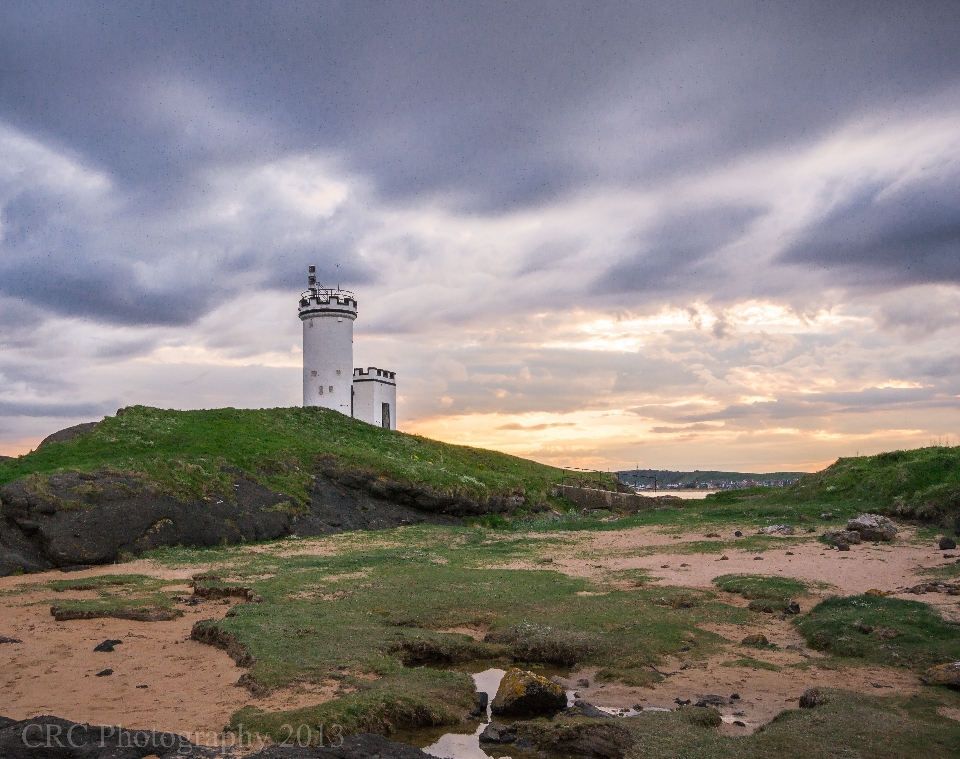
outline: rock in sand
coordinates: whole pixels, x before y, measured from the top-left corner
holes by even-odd
[[[897,532],[897,528],[891,520],[881,515],[866,513],[848,521],[846,529],[858,532],[862,540],[871,541],[889,541],[895,539]]]

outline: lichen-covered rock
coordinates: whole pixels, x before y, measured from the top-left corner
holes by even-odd
[[[566,694],[561,686],[540,675],[514,667],[510,669],[503,677],[490,709],[494,715],[520,716],[524,717],[552,715],[566,708],[567,704]]]
[[[765,646],[769,645],[769,642],[765,635],[761,633],[755,633],[745,636],[741,641],[741,645],[748,645]]]
[[[840,543],[853,544],[860,544],[862,540],[860,532],[851,530],[832,530],[824,533],[823,537],[826,542],[836,545]]]
[[[893,522],[888,518],[880,515],[867,513],[861,515],[854,519],[849,520],[847,524],[847,530],[858,532],[862,540],[871,541],[890,541],[896,537],[897,529]]]
[[[923,674],[921,678],[924,683],[931,685],[942,685],[954,688],[960,688],[960,661],[935,666],[929,669]]]

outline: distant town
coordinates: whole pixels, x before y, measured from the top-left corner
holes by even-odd
[[[683,490],[720,490],[759,487],[784,487],[792,484],[807,473],[800,472],[780,472],[764,474],[697,470],[690,472],[663,470],[635,469],[615,472],[620,481],[638,491]]]

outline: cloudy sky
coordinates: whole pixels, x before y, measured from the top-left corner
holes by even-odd
[[[956,2],[480,2],[7,2],[0,5],[0,454],[22,454],[54,430],[137,403],[176,408],[281,406],[300,403],[301,326],[295,310],[308,263],[316,263],[323,282],[357,292],[356,363],[398,371],[400,429],[573,466],[813,470],[840,456],[947,441],[960,435],[960,5]]]

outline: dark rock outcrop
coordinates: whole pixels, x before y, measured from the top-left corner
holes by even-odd
[[[0,756],[4,759],[144,759],[151,756],[160,759],[212,759],[238,755],[227,745],[226,749],[194,745],[186,738],[177,734],[106,726],[92,726],[50,716],[39,716],[22,722],[0,716]],[[251,759],[370,759],[429,759],[428,755],[419,749],[405,744],[392,742],[380,735],[362,734],[346,737],[333,746],[313,747],[275,745],[247,755]]]
[[[463,516],[511,512],[524,502],[521,496],[491,497],[482,501],[463,496],[440,493],[423,486],[400,483],[359,470],[342,467],[333,459],[319,461],[308,506],[297,504],[291,497],[269,490],[240,469],[225,468],[234,479],[231,498],[211,496],[199,501],[182,501],[163,494],[135,476],[108,472],[75,472],[48,476],[32,475],[0,487],[0,576],[75,566],[111,563],[126,555],[134,556],[158,547],[176,545],[204,547],[277,539],[292,535],[311,536],[360,529],[386,529],[415,524],[460,524]]]
[[[517,733],[517,729],[515,725],[508,726],[495,722],[491,722],[484,728],[479,737],[479,743],[498,744],[508,744],[516,741]]]
[[[0,756],[4,759],[141,759],[152,756],[162,759],[173,759],[182,757],[211,759],[218,756],[218,749],[196,746],[177,734],[103,726],[92,726],[50,716],[39,716],[32,719],[17,721],[0,718]]]
[[[89,422],[80,424],[60,430],[46,437],[39,443],[38,448],[42,447],[51,443],[60,442],[66,442],[90,433],[98,426],[99,422]]]
[[[616,723],[612,718],[608,721],[590,720],[573,720],[569,722],[543,723],[539,721],[517,723],[517,746],[532,747],[542,756],[553,757],[581,757],[597,759],[622,759],[634,745],[634,739],[627,727]],[[689,711],[704,712],[715,710],[696,709]]]
[[[938,546],[940,550],[953,550],[957,548],[957,544],[956,541],[949,537],[945,536],[940,538]]]

